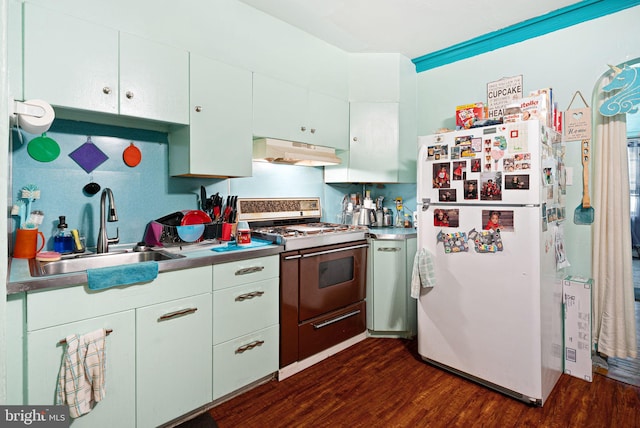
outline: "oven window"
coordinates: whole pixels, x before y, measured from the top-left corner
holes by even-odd
[[[323,288],[353,280],[354,274],[354,257],[347,257],[319,263],[319,288]]]

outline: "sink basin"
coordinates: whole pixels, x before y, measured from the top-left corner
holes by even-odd
[[[90,269],[115,266],[150,261],[162,261],[182,258],[186,256],[179,254],[174,254],[160,250],[153,251],[131,252],[132,251],[98,254],[94,254],[70,256],[65,256],[62,260],[48,262],[44,261],[38,261],[34,259],[29,259],[30,274],[35,277],[81,272]]]

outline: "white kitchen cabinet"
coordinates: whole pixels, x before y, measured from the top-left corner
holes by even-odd
[[[97,23],[90,22],[25,2],[24,9],[23,94],[25,99],[42,99],[57,107],[103,113],[116,114],[170,123],[188,124],[188,52],[124,33]]]
[[[119,95],[120,115],[151,119],[163,122],[183,124],[189,123],[189,57],[187,51],[155,42],[122,32],[120,32],[120,75]]]
[[[409,137],[403,133],[403,129],[412,129],[404,125],[402,118],[402,104],[394,102],[351,102],[350,107],[350,127],[349,150],[338,154],[342,161],[340,165],[325,167],[324,178],[325,183],[342,182],[388,183],[415,182],[415,148],[418,140],[411,137],[415,132],[409,132]]]
[[[107,338],[107,357],[106,398],[88,414],[77,419],[72,426],[103,427],[155,427],[212,401],[212,266],[204,266],[185,270],[162,272],[150,283],[93,291],[84,286],[77,286],[28,292],[22,315],[15,297],[10,297],[12,317],[23,317],[26,342],[24,360],[25,386],[18,392],[19,383],[12,381],[11,397],[24,396],[24,404],[48,405],[54,403],[58,372],[64,347],[58,342],[70,334],[83,334],[102,328],[114,330]]]
[[[23,56],[24,66],[24,99],[42,99],[55,106],[109,113],[118,113],[118,32],[113,29],[82,20],[28,3],[24,3],[24,51]]]
[[[416,248],[416,237],[406,239],[371,239],[367,301],[368,328],[371,335],[384,336],[396,336],[409,337],[416,334],[416,301],[410,297],[410,288],[411,274]]]
[[[350,130],[348,150],[337,154],[342,160],[341,165],[325,167],[324,181],[328,183],[345,182],[384,183],[408,183],[415,182],[417,149],[417,116],[416,76],[415,67],[411,61],[399,54],[352,54],[350,58],[349,76],[350,108]]]
[[[6,346],[3,351],[6,359],[6,404],[11,405],[20,405],[25,404],[24,392],[26,391],[25,384],[26,379],[24,375],[25,357],[24,343],[26,331],[26,298],[25,293],[15,293],[7,296],[6,309],[6,325],[11,327],[6,329]]]
[[[349,111],[347,101],[309,90],[307,88],[255,73],[253,81],[253,135],[257,137],[265,137],[300,142],[341,149],[346,149],[348,144]]]
[[[154,427],[193,410],[212,401],[212,385],[210,381],[212,374],[212,307],[211,294],[203,294],[173,301],[136,309],[136,381],[137,427]]]
[[[73,426],[90,428],[135,427],[136,410],[135,395],[136,386],[135,377],[136,369],[135,362],[135,311],[131,310],[76,322],[53,326],[27,332],[27,372],[26,404],[39,405],[54,404],[58,375],[65,346],[59,342],[72,334],[85,334],[101,328],[112,329],[112,333],[107,336],[105,344],[106,356],[106,367],[105,371],[106,393],[104,399],[100,402],[88,413],[74,420]]]
[[[278,370],[279,354],[279,255],[214,265],[214,288],[213,299],[214,303],[213,352],[213,400],[219,399],[270,375]]]
[[[188,127],[180,127],[169,134],[169,168],[171,176],[198,176],[235,177],[252,176],[252,72],[191,53],[190,58],[190,118]],[[229,147],[233,147],[233,156],[229,155]]]

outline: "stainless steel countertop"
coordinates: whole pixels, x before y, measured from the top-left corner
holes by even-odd
[[[194,250],[187,250],[178,253],[186,256],[182,258],[162,261],[158,262],[159,272],[173,271],[242,260],[279,254],[283,251],[283,247],[278,245],[265,246],[225,252],[219,252],[213,251],[209,248]],[[40,277],[32,277],[29,271],[29,262],[25,259],[10,259],[7,289],[7,294],[13,294],[28,291],[87,284],[87,276],[85,271],[81,272]]]
[[[413,238],[417,238],[417,230],[413,228],[370,227],[369,230],[369,234],[370,238],[374,239],[383,240],[400,240]]]

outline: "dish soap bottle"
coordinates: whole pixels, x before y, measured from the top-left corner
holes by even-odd
[[[59,216],[58,232],[54,237],[54,251],[62,254],[69,253],[73,252],[73,240],[70,234],[66,232],[67,225],[65,216]]]

